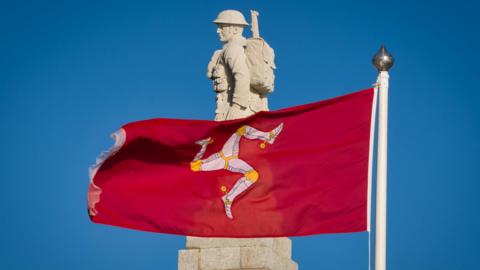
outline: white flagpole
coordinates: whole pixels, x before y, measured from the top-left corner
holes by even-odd
[[[373,63],[379,72],[376,87],[379,93],[379,112],[377,154],[377,163],[376,206],[375,239],[375,270],[386,270],[386,229],[387,207],[387,142],[388,120],[388,90],[389,76],[388,71],[393,65],[394,60],[382,44],[378,53],[373,58]]]

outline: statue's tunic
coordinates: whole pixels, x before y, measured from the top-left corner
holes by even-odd
[[[214,81],[214,90],[217,94],[217,106],[215,114],[215,120],[218,121],[236,119],[246,117],[262,110],[268,110],[268,105],[266,96],[258,94],[250,86],[250,73],[246,61],[245,49],[247,42],[245,38],[240,36],[235,38],[229,42],[225,44],[222,50],[216,50],[208,66],[207,76]]]

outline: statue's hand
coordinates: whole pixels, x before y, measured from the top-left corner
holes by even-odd
[[[207,77],[210,79],[212,79],[215,67],[217,65],[218,59],[222,51],[223,50],[216,50],[212,56],[212,57],[209,63],[208,62],[207,71]]]

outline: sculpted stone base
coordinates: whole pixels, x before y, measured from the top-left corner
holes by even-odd
[[[297,270],[298,266],[291,258],[291,240],[287,238],[257,238],[247,239],[225,238],[211,238],[187,237],[186,250],[180,250],[178,260],[178,269],[181,270]]]

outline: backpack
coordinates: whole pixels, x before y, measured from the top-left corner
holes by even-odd
[[[245,51],[247,61],[247,65],[250,71],[250,86],[257,92],[262,95],[267,94],[273,92],[274,88],[274,71],[276,67],[274,63],[274,51],[263,38],[248,38],[247,43]]]

